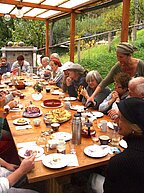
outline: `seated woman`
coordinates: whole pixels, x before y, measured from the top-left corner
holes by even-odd
[[[125,99],[128,95],[128,84],[131,78],[127,73],[123,73],[121,72],[119,73],[114,77],[115,83],[114,89],[107,97],[99,106],[99,111],[106,113],[110,113],[109,109],[117,109],[117,107],[116,102],[120,102],[118,101]]]
[[[118,103],[119,115],[117,121],[119,128],[119,134],[123,136],[124,136],[124,140],[126,140],[128,146],[124,151],[119,154],[114,156],[110,159],[107,167],[105,180],[104,185],[104,187],[102,183],[102,185],[104,188],[104,193],[143,193],[144,187],[143,179],[144,169],[144,123],[143,119],[144,115],[144,101],[143,99],[135,98],[128,98],[124,100],[123,100]],[[92,189],[96,192],[97,192],[97,188],[95,182],[94,184],[95,174],[93,174],[93,176],[92,180],[93,184]]]
[[[87,87],[87,83],[85,78],[86,76],[86,72],[84,68],[79,64],[72,64],[66,69],[68,70],[68,74],[69,74],[66,80],[66,84],[68,89],[68,93],[70,97],[77,97],[78,99],[78,100],[82,101],[82,97],[83,97],[81,94],[82,89],[86,88]]]
[[[81,93],[83,95],[83,99],[82,100],[83,104],[85,104],[87,100],[93,93],[98,85],[102,80],[102,78],[98,71],[94,70],[93,70],[89,72],[86,77],[86,81],[88,84],[87,88],[82,90]],[[94,97],[95,104],[93,108],[98,109],[99,105],[107,96],[108,94],[109,96],[110,90],[110,89],[106,87],[107,88],[104,88],[99,94],[98,92],[98,96],[97,94],[95,98]]]
[[[37,75],[41,77],[41,78],[48,79],[50,78],[51,68],[49,64],[49,57],[43,57],[41,60],[41,64],[42,65],[38,66],[37,71]]]
[[[54,85],[55,85],[61,88],[62,87],[63,73],[63,72],[60,67],[62,66],[59,60],[55,58],[54,58],[50,60],[51,72],[51,77],[49,83],[49,84]]]

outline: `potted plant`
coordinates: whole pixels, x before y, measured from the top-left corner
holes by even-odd
[[[42,98],[42,93],[41,93],[43,89],[44,85],[42,82],[37,82],[33,87],[33,88],[35,91],[36,92],[32,94],[32,98],[35,100],[41,100]]]

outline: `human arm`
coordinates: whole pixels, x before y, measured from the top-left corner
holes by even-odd
[[[19,167],[18,165],[12,164],[11,164],[7,162],[1,158],[0,159],[0,165],[11,171],[13,171]]]
[[[20,181],[21,176],[22,177],[29,172],[34,168],[34,158],[36,157],[32,156],[31,157],[24,159],[18,169],[17,169],[11,174],[7,177],[7,178],[9,182],[10,187],[14,185],[19,179]]]

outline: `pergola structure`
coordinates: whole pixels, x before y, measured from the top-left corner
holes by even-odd
[[[76,15],[79,14],[92,11],[98,9],[122,2],[123,4],[122,22],[121,41],[128,41],[128,26],[129,22],[130,6],[130,0],[0,0],[0,16],[4,16],[5,14],[9,14],[12,18],[16,18],[16,13],[17,9],[21,9],[23,13],[23,19],[42,20],[46,21],[46,51],[45,55],[49,56],[49,23],[57,20],[67,16],[70,16],[70,61],[74,61],[74,52],[75,30],[75,23]]]

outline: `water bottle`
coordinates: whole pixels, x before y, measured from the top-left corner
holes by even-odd
[[[77,145],[81,144],[81,135],[82,125],[81,118],[79,114],[75,114],[72,121],[72,143]]]

